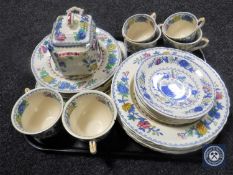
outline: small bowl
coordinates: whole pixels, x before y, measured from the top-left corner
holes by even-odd
[[[199,29],[203,26],[205,22],[205,18],[203,17],[202,17],[198,19],[197,18],[194,14],[187,12],[177,12],[177,13],[170,15],[164,22],[164,24],[162,28],[162,32],[169,38],[170,38],[175,41],[182,42],[191,42],[195,39],[198,28]]]
[[[70,134],[74,137],[84,141],[88,141],[89,143],[90,152],[94,155],[97,151],[96,143],[99,139],[103,139],[114,125],[117,114],[117,111],[114,103],[110,97],[104,93],[99,91],[93,90],[88,90],[77,94],[72,97],[66,104],[63,113],[62,118],[62,122],[65,129]]]
[[[165,45],[175,48],[187,51],[193,51],[204,48],[208,46],[209,42],[208,38],[204,37],[203,36],[202,30],[198,28],[195,40],[192,42],[187,43],[179,42],[175,41],[168,37],[163,33],[163,40]]]
[[[52,136],[58,132],[59,128],[59,120],[61,116],[63,109],[63,101],[62,97],[59,93],[48,88],[37,88],[32,90],[26,89],[25,91],[26,93],[18,99],[13,108],[11,115],[11,121],[14,128],[19,132],[23,134],[30,135],[39,138],[46,138]]]
[[[149,48],[152,48],[156,46],[158,41],[161,37],[161,31],[159,26],[157,24],[156,27],[156,34],[152,41],[148,42],[139,43],[128,40],[127,39],[126,37],[124,40],[124,44],[125,44],[128,51],[132,53],[137,52],[137,51]]]
[[[147,42],[151,40],[155,36],[157,28],[157,25],[155,21],[156,17],[156,15],[154,12],[152,15],[142,14],[137,14],[130,17],[126,20],[124,24],[122,29],[122,33],[123,37],[127,39],[128,41],[137,42]]]

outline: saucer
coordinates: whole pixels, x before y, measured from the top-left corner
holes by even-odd
[[[101,49],[103,53],[103,60],[99,59],[100,65],[96,72],[92,76],[81,79],[68,79],[63,76],[56,68],[49,51],[48,50],[48,44],[50,35],[46,36],[37,46],[34,51],[32,55],[31,62],[31,68],[34,75],[36,79],[42,86],[51,88],[52,89],[58,91],[62,93],[76,93],[82,90],[95,89],[102,85],[111,78],[121,62],[121,51],[117,44],[117,42],[110,34],[103,30],[97,27],[96,33],[97,31],[97,36]]]
[[[230,102],[227,90],[223,82],[220,77],[209,65],[204,63],[201,59],[190,53],[175,49],[170,48],[158,47],[156,48],[147,49],[136,53],[127,58],[120,66],[113,78],[113,82],[111,88],[111,95],[117,107],[118,113],[118,119],[127,130],[129,131],[139,138],[143,138],[143,141],[152,146],[168,150],[188,150],[197,148],[199,149],[203,145],[211,141],[220,133],[227,121],[229,113]],[[134,76],[142,61],[151,57],[162,54],[173,55],[177,55],[183,57],[193,62],[199,66],[205,66],[205,70],[214,83],[215,95],[215,102],[213,108],[201,119],[193,123],[180,126],[167,125],[156,121],[150,120],[146,113],[141,112],[132,96],[133,90]]]
[[[177,120],[186,120],[185,123],[192,122],[199,119],[209,111],[213,107],[214,99],[214,86],[209,76],[204,69],[204,62],[202,66],[199,66],[193,62],[183,57],[176,55],[167,55],[165,54],[152,57],[147,59],[142,62],[137,71],[134,82],[135,82],[135,89],[137,94],[142,100],[154,113],[158,113],[170,119]]]

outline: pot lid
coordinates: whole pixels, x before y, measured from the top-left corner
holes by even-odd
[[[83,15],[84,10],[80,8],[76,7],[71,8],[67,10],[67,15],[58,16],[54,24],[51,37],[53,45],[60,46],[73,46],[89,44],[90,42],[91,34],[93,31],[91,30],[92,24],[92,16],[88,15]]]

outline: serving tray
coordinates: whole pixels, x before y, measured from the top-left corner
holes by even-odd
[[[201,160],[201,150],[192,153],[181,155],[169,155],[153,151],[140,145],[130,138],[121,127],[117,120],[109,135],[104,139],[99,142],[97,147],[98,152],[97,152],[96,156],[100,156],[128,157],[148,159],[163,160],[187,161],[187,158],[189,158],[189,161],[193,161],[197,162]],[[34,136],[29,136],[25,135],[24,137],[27,143],[36,149],[46,152],[62,153],[73,154],[77,153],[78,154],[83,154],[91,156],[88,143],[78,140],[71,136],[63,129],[55,136],[50,138],[44,139],[39,139],[32,137]],[[201,58],[206,62],[204,54],[202,50],[197,50],[192,53]],[[162,41],[159,41],[158,46],[163,46]],[[218,143],[217,139],[214,141]]]

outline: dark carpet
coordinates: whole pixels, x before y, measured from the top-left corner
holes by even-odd
[[[146,1],[128,0],[123,1],[117,0],[89,0],[69,1],[65,0],[61,1],[49,0],[12,0],[6,1],[0,0],[0,48],[1,54],[0,63],[0,80],[1,84],[0,103],[0,174],[24,174],[101,174],[158,174],[229,174],[233,174],[233,120],[231,114],[227,124],[219,136],[218,142],[226,145],[227,150],[226,154],[227,160],[225,168],[220,169],[208,170],[202,168],[201,162],[195,162],[190,161],[191,157],[184,161],[169,160],[169,155],[166,161],[154,160],[144,158],[136,159],[129,157],[121,157],[85,156],[77,154],[62,154],[46,153],[38,151],[27,144],[22,136],[11,126],[10,117],[11,110],[15,102],[22,94],[25,87],[33,87],[35,83],[30,67],[30,57],[34,48],[41,39],[46,35],[51,32],[52,25],[57,16],[64,13],[66,9],[75,5],[86,9],[86,12],[93,16],[97,26],[107,31],[117,38],[121,38],[121,28],[125,19],[131,15],[138,13],[150,13],[154,11],[158,14],[157,21],[162,22],[166,17],[175,12],[180,11],[190,11],[199,17],[206,16],[206,25],[203,27],[204,35],[210,39],[210,45],[204,51],[208,63],[220,74],[228,89],[231,99],[233,99],[233,38],[233,2],[225,0],[221,1],[215,0],[210,1],[198,0],[181,0],[177,1],[171,0],[144,0]]]

